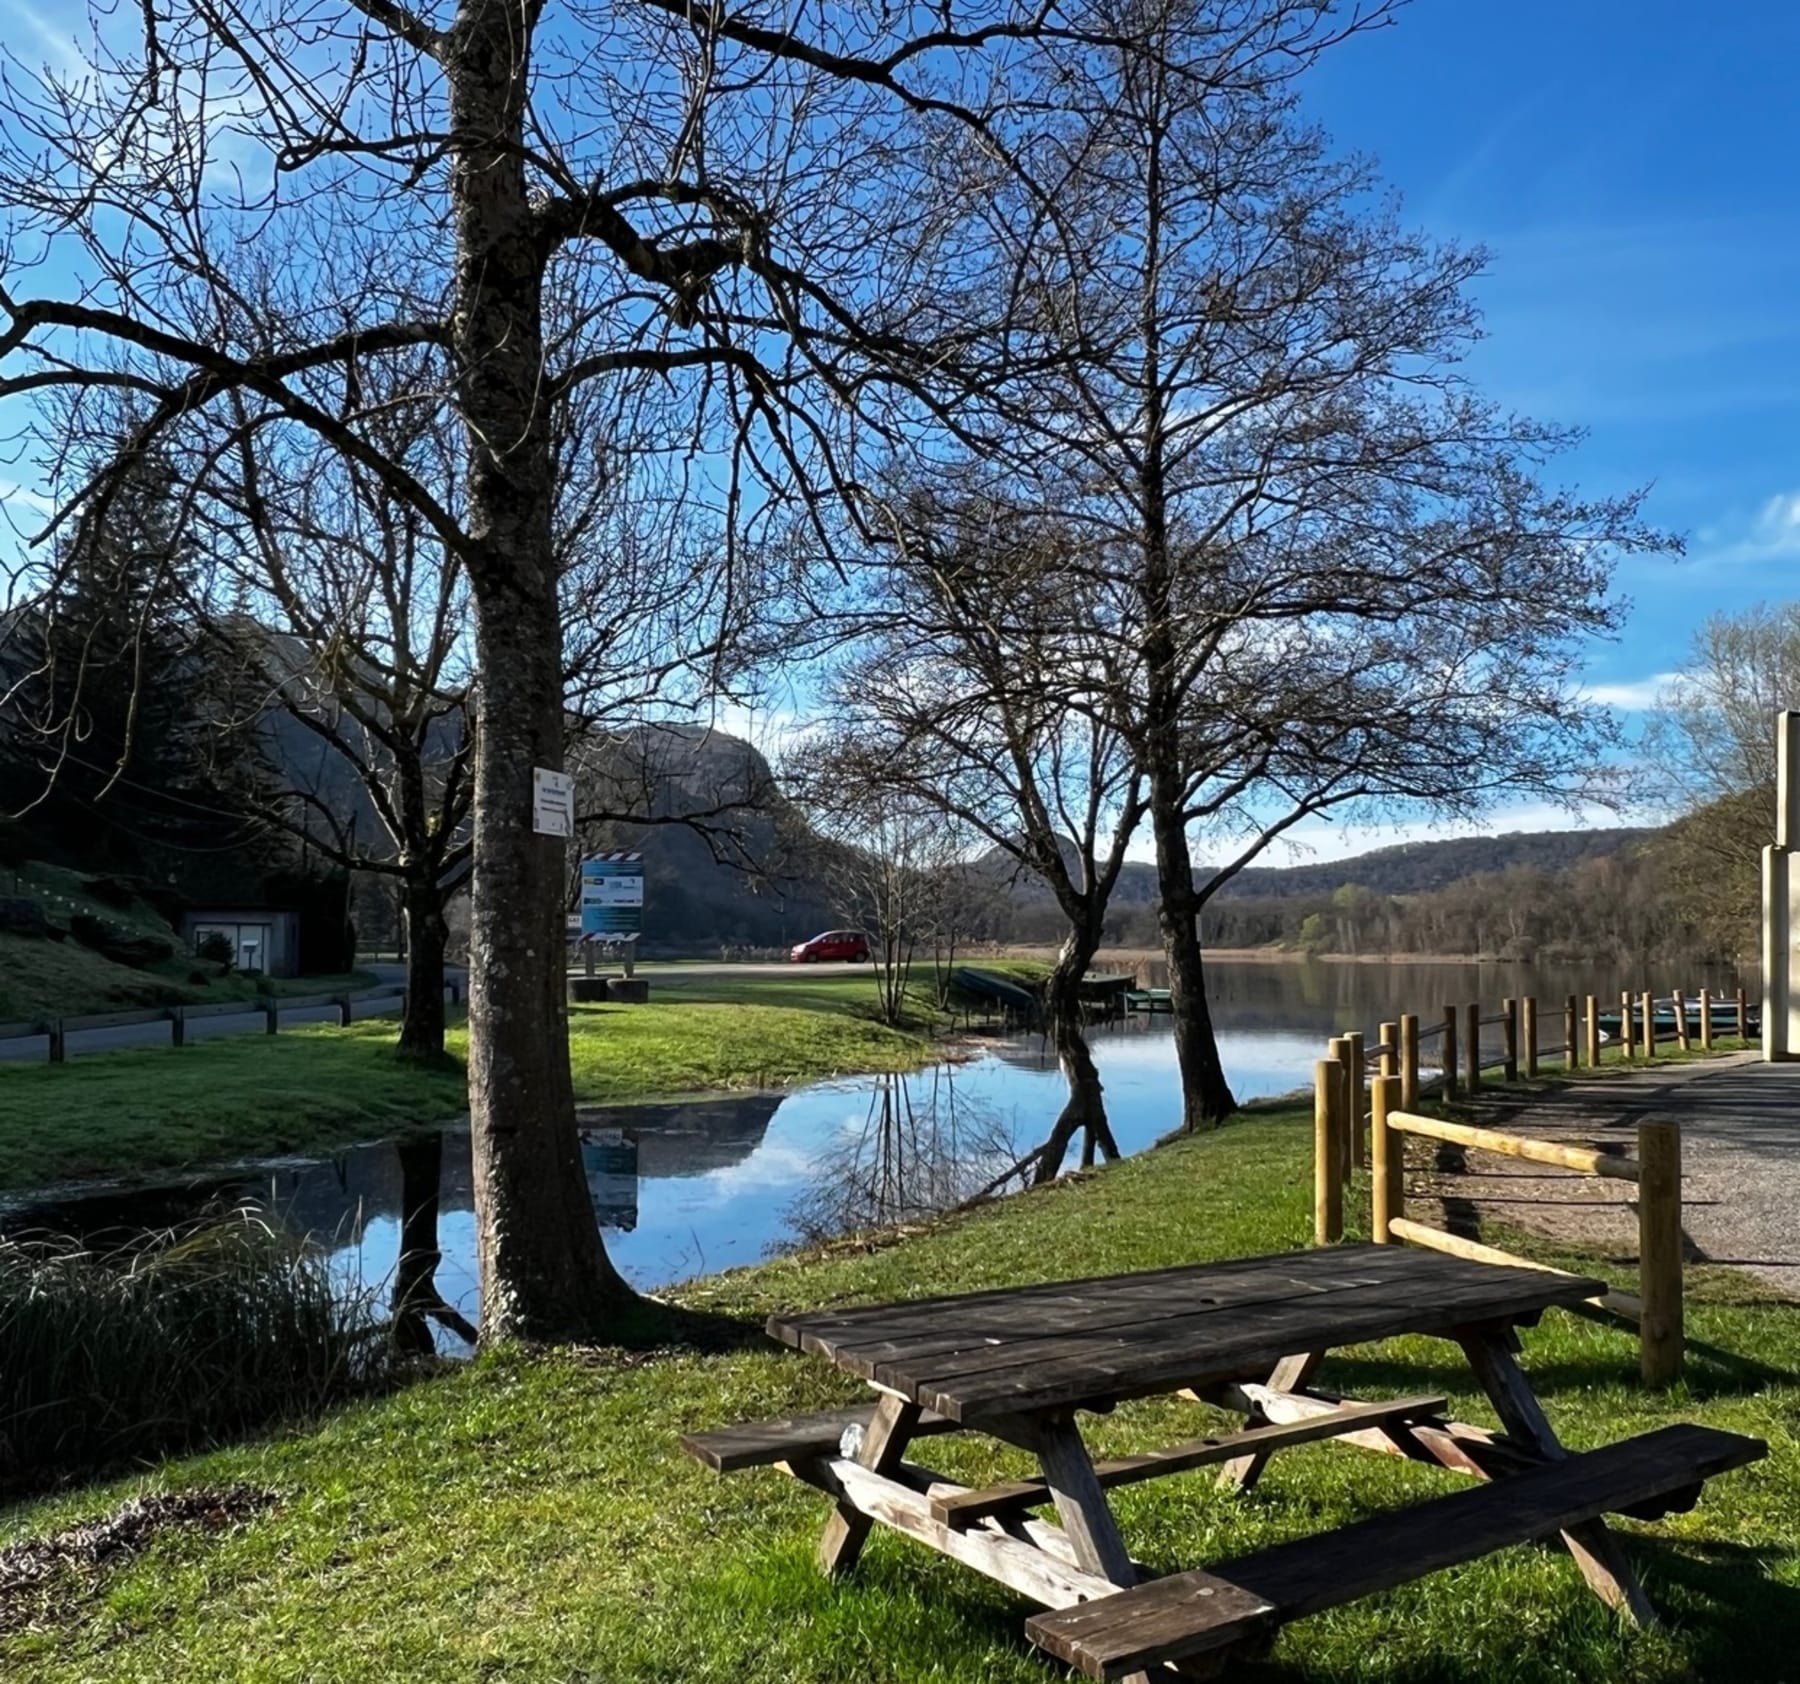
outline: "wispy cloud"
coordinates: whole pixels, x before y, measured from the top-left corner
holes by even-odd
[[[1642,712],[1657,705],[1678,676],[1672,672],[1660,672],[1640,679],[1597,683],[1584,686],[1582,692],[1584,698],[1593,704],[1629,712]]]
[[[1698,569],[1751,566],[1760,563],[1785,562],[1800,559],[1800,490],[1784,490],[1767,497],[1749,518],[1743,516],[1700,528],[1692,545],[1690,566]]]

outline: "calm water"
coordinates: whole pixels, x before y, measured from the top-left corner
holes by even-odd
[[[968,1197],[1042,1141],[1065,1098],[1064,1086],[1040,1039],[1003,1043],[967,1064],[938,1066],[914,1075],[831,1082],[788,1093],[583,1112],[584,1161],[610,1253],[633,1284],[648,1288],[755,1261],[776,1248],[878,1222],[915,1218]],[[1210,990],[1224,1063],[1240,1099],[1272,1095],[1305,1086],[1327,1037],[1415,1011],[1431,1023],[1448,1003],[1535,993],[1546,1042],[1559,1036],[1561,1001],[1571,991],[1616,996],[1622,986],[1696,989],[1702,978],[1616,976],[1509,966],[1291,963],[1217,963],[1210,968]],[[328,1246],[342,1276],[374,1286],[388,1280],[398,1253],[400,1212],[423,1197],[416,1152],[384,1142],[313,1161],[284,1160],[180,1185],[50,1202],[16,1200],[0,1216],[0,1230],[43,1228],[103,1238],[191,1216],[212,1201],[256,1201]],[[1113,1130],[1123,1152],[1140,1151],[1178,1122],[1178,1086],[1168,1020],[1161,1017],[1094,1029],[1091,1038]],[[439,1291],[472,1319],[478,1319],[468,1138],[447,1134],[442,1155]]]

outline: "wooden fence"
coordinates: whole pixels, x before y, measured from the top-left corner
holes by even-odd
[[[1639,1294],[1608,1293],[1592,1302],[1596,1313],[1626,1317],[1638,1326],[1642,1377],[1650,1384],[1663,1385],[1680,1373],[1683,1349],[1680,1132],[1673,1122],[1640,1123],[1635,1157],[1422,1116],[1416,1109],[1428,1088],[1451,1100],[1480,1089],[1485,1072],[1496,1069],[1509,1083],[1538,1076],[1544,1055],[1537,1000],[1522,997],[1503,1001],[1498,1012],[1484,1014],[1478,1003],[1445,1007],[1441,1020],[1427,1026],[1411,1013],[1382,1026],[1372,1046],[1358,1033],[1337,1037],[1315,1069],[1315,1243],[1326,1246],[1343,1238],[1345,1202],[1354,1168],[1370,1170],[1373,1237],[1377,1243],[1406,1242],[1480,1260],[1537,1268],[1546,1266],[1414,1221],[1405,1216],[1403,1138],[1410,1134],[1636,1184],[1639,1231]],[[1744,989],[1732,999],[1709,994],[1656,996],[1650,992],[1621,994],[1616,1024],[1595,995],[1565,998],[1559,1046],[1548,1049],[1566,1071],[1598,1066],[1611,1048],[1622,1062],[1653,1057],[1660,1042],[1709,1052],[1728,1030],[1747,1041],[1749,1009]],[[1421,1044],[1440,1037],[1438,1074],[1421,1076]],[[1482,1030],[1499,1028],[1499,1058],[1483,1055]]]
[[[0,1041],[45,1038],[49,1063],[66,1063],[69,1035],[86,1031],[164,1023],[169,1024],[169,1048],[185,1047],[187,1025],[217,1017],[262,1017],[264,1034],[278,1034],[281,1013],[336,1007],[340,1027],[353,1022],[353,1008],[361,1008],[364,1017],[405,1011],[405,989],[389,987],[354,994],[342,993],[301,996],[265,996],[196,1005],[180,1005],[56,1017],[0,1024]],[[461,990],[452,982],[445,986],[446,1001],[458,1003]]]

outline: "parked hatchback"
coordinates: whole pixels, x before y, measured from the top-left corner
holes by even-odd
[[[790,952],[790,962],[815,962],[833,960],[865,963],[871,955],[867,936],[858,931],[838,930],[823,933],[793,946]]]

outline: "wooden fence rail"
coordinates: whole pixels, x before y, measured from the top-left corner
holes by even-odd
[[[185,1047],[187,1025],[223,1016],[263,1017],[263,1034],[279,1033],[281,1013],[336,1007],[339,1027],[349,1026],[358,1007],[365,1016],[405,1011],[406,990],[394,985],[355,994],[333,993],[303,996],[256,996],[238,1000],[61,1016],[0,1025],[0,1042],[38,1038],[46,1040],[48,1062],[55,1064],[67,1062],[68,1035],[105,1029],[169,1023],[169,1048]],[[446,1000],[453,1004],[460,1003],[460,990],[454,982],[445,984]]]
[[[1679,1132],[1671,1124],[1643,1124],[1635,1158],[1597,1148],[1559,1144],[1421,1115],[1417,1109],[1428,1086],[1449,1101],[1479,1090],[1485,1073],[1496,1070],[1507,1083],[1539,1076],[1544,1057],[1559,1054],[1565,1071],[1599,1066],[1607,1050],[1616,1045],[1620,1062],[1650,1058],[1669,1040],[1682,1050],[1714,1051],[1722,1030],[1749,1045],[1749,1000],[1741,987],[1733,998],[1704,989],[1695,994],[1621,993],[1616,1028],[1605,1028],[1599,995],[1567,995],[1562,1003],[1559,1049],[1541,1047],[1538,1001],[1529,995],[1503,1001],[1499,1012],[1484,1012],[1479,1003],[1446,1004],[1438,1021],[1426,1025],[1411,1012],[1381,1025],[1373,1044],[1357,1033],[1336,1037],[1315,1070],[1315,1243],[1326,1246],[1342,1238],[1349,1181],[1359,1166],[1371,1171],[1376,1240],[1431,1245],[1467,1256],[1534,1267],[1528,1260],[1407,1220],[1396,1140],[1408,1133],[1562,1167],[1576,1173],[1636,1182],[1638,1189],[1641,1300],[1610,1293],[1599,1307],[1637,1320],[1645,1380],[1660,1385],[1681,1365],[1681,1212]],[[1437,1037],[1439,1073],[1428,1082],[1421,1074],[1421,1047]],[[1498,1056],[1483,1057],[1482,1030],[1500,1028]]]
[[[1625,1316],[1637,1323],[1641,1375],[1646,1384],[1662,1387],[1680,1375],[1684,1348],[1680,1144],[1680,1128],[1675,1122],[1647,1120],[1638,1124],[1635,1160],[1597,1149],[1576,1147],[1409,1114],[1400,1107],[1397,1078],[1376,1079],[1372,1123],[1372,1238],[1379,1244],[1406,1242],[1477,1260],[1541,1269],[1549,1267],[1406,1218],[1403,1136],[1411,1134],[1638,1184],[1639,1292],[1635,1298],[1612,1291],[1593,1301],[1594,1308]]]

